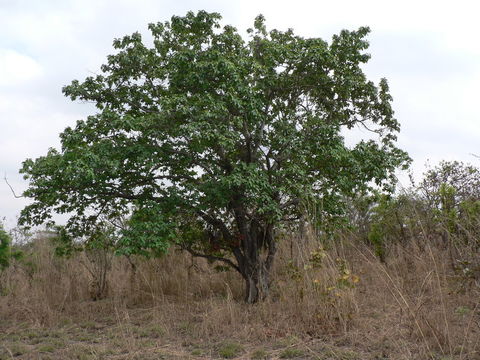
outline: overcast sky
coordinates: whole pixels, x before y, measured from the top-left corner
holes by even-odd
[[[28,186],[18,173],[22,160],[44,155],[49,147],[59,147],[58,135],[67,126],[95,111],[90,105],[72,102],[61,94],[61,88],[75,78],[80,80],[98,71],[108,54],[112,52],[112,40],[135,31],[147,34],[147,23],[169,20],[172,15],[184,15],[187,11],[203,9],[222,13],[224,24],[235,25],[243,35],[257,14],[265,15],[268,27],[283,30],[293,28],[296,34],[308,37],[321,37],[328,40],[342,29],[355,29],[361,26],[369,26],[373,32],[369,35],[371,60],[366,67],[366,73],[371,80],[378,81],[382,76],[388,79],[393,97],[396,116],[402,125],[399,144],[414,159],[413,172],[420,175],[427,159],[433,164],[442,159],[466,161],[480,166],[480,161],[470,154],[480,154],[480,120],[478,112],[480,76],[480,34],[476,1],[370,1],[366,0],[336,1],[249,1],[79,0],[0,0],[0,176],[0,218],[6,217],[8,227],[13,226],[22,207],[28,202],[24,199],[15,199],[3,179],[5,174],[18,194]]]

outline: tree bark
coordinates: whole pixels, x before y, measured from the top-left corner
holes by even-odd
[[[273,235],[273,226],[269,225],[264,227],[251,226],[247,235],[241,246],[241,250],[233,254],[236,256],[239,270],[245,281],[245,302],[250,303],[255,303],[263,300],[268,296],[271,282],[270,273],[276,251],[276,245]]]
[[[254,264],[252,268],[248,270],[244,276],[245,280],[245,302],[251,304],[263,300],[267,297],[269,293],[270,283],[269,271],[265,266],[264,262],[260,260],[257,264]]]

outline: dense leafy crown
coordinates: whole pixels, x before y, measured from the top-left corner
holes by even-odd
[[[62,90],[68,97],[95,103],[100,111],[61,133],[61,150],[50,149],[46,156],[24,162],[22,171],[31,183],[24,195],[35,200],[22,211],[21,221],[25,223],[41,223],[50,219],[52,211],[72,214],[67,227],[86,233],[101,217],[111,219],[128,215],[128,226],[124,227],[123,242],[125,251],[160,249],[171,240],[187,242],[201,239],[207,233],[219,232],[223,241],[236,238],[239,213],[252,222],[275,224],[298,217],[302,200],[321,202],[324,212],[336,211],[340,196],[363,190],[372,185],[392,185],[394,168],[408,163],[408,156],[393,145],[400,125],[394,118],[386,80],[381,80],[378,86],[367,80],[360,66],[368,61],[366,36],[370,29],[343,31],[328,43],[319,38],[302,38],[291,31],[266,30],[263,16],[258,16],[246,42],[233,26],[220,27],[218,14],[201,11],[149,26],[154,44],[147,46],[138,32],[114,41],[115,54],[108,57],[100,75],[89,77],[83,82],[74,81]],[[358,125],[378,134],[377,140],[363,141],[352,147],[346,147],[342,133]]]

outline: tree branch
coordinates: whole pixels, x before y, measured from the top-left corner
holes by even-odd
[[[200,253],[194,250],[190,247],[188,247],[180,245],[180,247],[184,250],[188,251],[192,256],[197,257],[205,258],[205,259],[213,261],[219,261],[225,263],[233,268],[241,274],[241,270],[240,269],[234,262],[229,259],[217,256],[206,254]]]
[[[15,198],[24,198],[24,196],[22,195],[16,195],[16,194],[13,188],[9,183],[7,179],[6,175],[5,173],[4,180],[10,189],[12,193]]]
[[[205,221],[211,225],[215,227],[221,231],[225,239],[228,239],[232,237],[227,227],[222,221],[217,219],[210,215],[200,210],[196,210],[197,214]]]
[[[297,206],[300,202],[300,198],[294,198],[282,204],[280,204],[280,209],[284,210],[285,209],[290,206]]]

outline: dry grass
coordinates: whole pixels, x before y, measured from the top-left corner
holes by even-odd
[[[205,262],[173,250],[170,255],[160,259],[133,259],[135,270],[126,258],[114,258],[108,273],[108,291],[104,299],[96,301],[90,299],[92,259],[80,253],[69,259],[56,258],[47,238],[39,238],[32,242],[28,257],[5,271],[0,279],[3,290],[0,302],[0,359],[20,358],[89,359],[111,358],[126,359],[151,359],[221,358],[231,353],[231,358],[372,359],[480,359],[480,289],[474,284],[466,283],[450,266],[448,249],[427,244],[422,250],[415,244],[391,247],[385,264],[379,262],[368,247],[356,241],[351,234],[331,245],[321,245],[310,232],[301,238],[290,237],[283,239],[275,267],[275,283],[269,300],[252,306],[242,303],[242,280],[232,271],[218,272]]]

